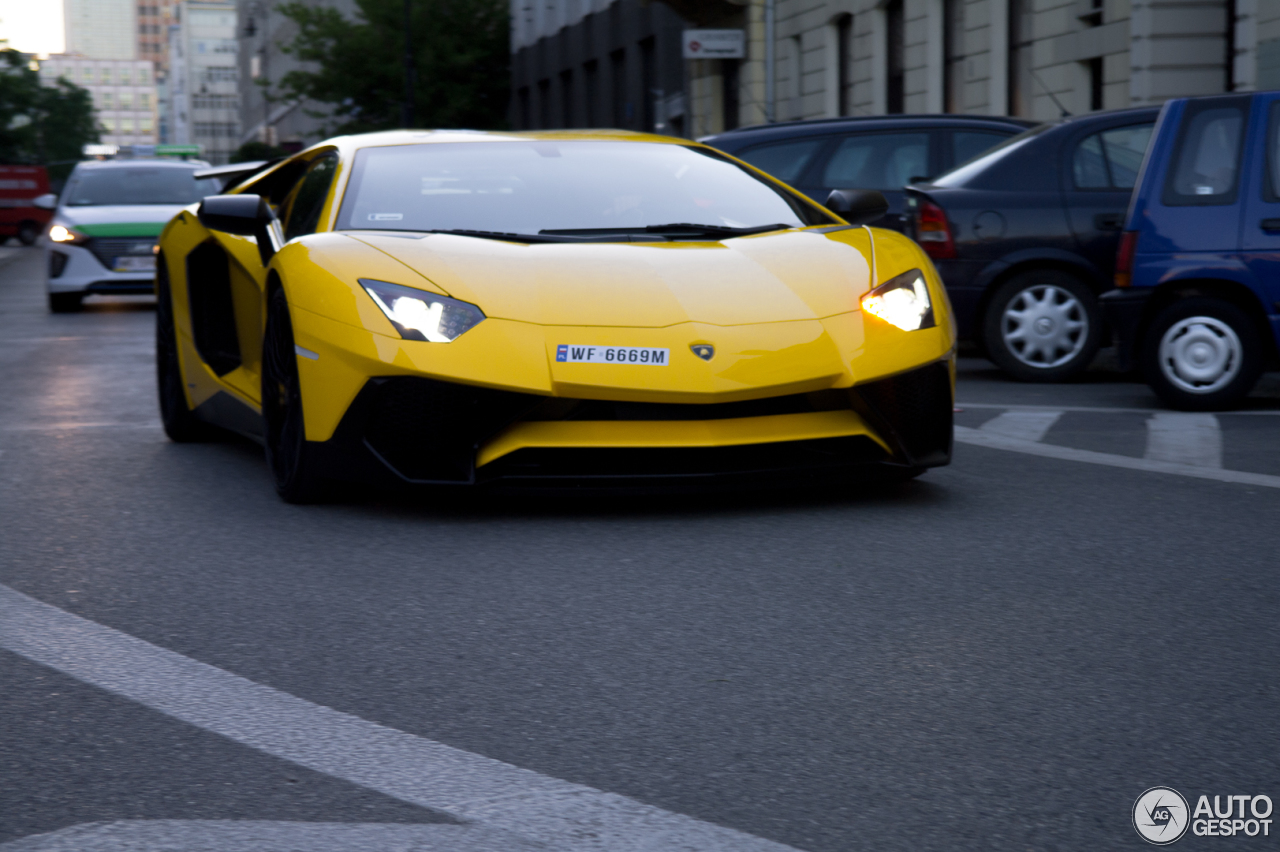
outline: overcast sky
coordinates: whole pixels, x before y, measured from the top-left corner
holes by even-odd
[[[0,0],[0,39],[8,39],[8,46],[24,52],[41,54],[58,53],[64,51],[63,8],[62,0]]]

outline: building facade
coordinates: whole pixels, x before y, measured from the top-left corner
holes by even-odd
[[[767,62],[767,11],[765,0],[666,0],[690,26],[744,30],[748,49],[743,60],[682,60],[689,119],[679,130],[694,137],[765,121],[771,112],[775,120],[895,113],[980,113],[1050,119],[1061,115],[1160,103],[1171,97],[1280,87],[1280,3],[1275,0],[773,0],[773,62]],[[583,15],[573,8],[591,0],[554,0],[534,7],[512,0],[513,59],[540,51],[555,56],[566,51],[564,36]],[[528,77],[513,79],[513,120],[518,127],[565,126],[566,115],[536,107],[523,122],[522,97],[540,105],[536,85],[554,94],[554,79],[547,73],[522,96]],[[595,1],[591,15],[608,17],[612,8],[635,0]],[[765,85],[771,67],[773,87]],[[548,70],[556,60],[542,60]]]
[[[298,33],[297,24],[277,11],[275,0],[238,0],[239,40],[238,64],[239,72],[239,93],[242,132],[239,142],[260,141],[294,152],[325,137],[325,118],[313,115],[326,112],[322,104],[273,98],[274,86],[286,73],[305,67],[296,58],[283,52],[280,47],[290,45]],[[308,5],[335,9],[349,19],[355,20],[358,8],[355,0],[308,0]]]
[[[201,157],[215,164],[227,163],[241,142],[237,52],[237,16],[235,4],[229,0],[183,0],[174,9],[174,23],[168,27],[170,68],[167,97],[166,141],[178,144],[196,144],[201,146]]]
[[[569,0],[535,3],[512,0],[512,78],[513,98],[509,120],[517,128],[612,127],[686,135],[685,82],[686,69],[681,58],[681,34],[686,22],[668,5],[639,0]]]
[[[153,63],[146,60],[91,59],[77,56],[55,55],[39,62],[39,75],[43,85],[54,85],[58,79],[65,79],[87,89],[92,96],[97,121],[102,133],[102,142],[121,145],[143,145],[157,143],[158,109],[156,82]]]

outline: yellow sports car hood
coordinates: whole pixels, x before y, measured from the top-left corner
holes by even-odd
[[[844,229],[831,234],[796,230],[713,242],[523,244],[444,234],[414,235],[364,234],[348,235],[391,256],[456,298],[478,305],[487,316],[545,325],[655,328],[692,321],[722,326],[819,319],[855,310],[870,281],[870,242],[864,229]]]

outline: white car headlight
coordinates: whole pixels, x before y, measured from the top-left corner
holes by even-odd
[[[484,320],[485,316],[477,306],[422,290],[372,279],[357,279],[404,339],[443,343],[451,342]]]
[[[78,244],[87,242],[89,238],[85,235],[77,231],[73,228],[64,224],[55,222],[50,228],[48,234],[49,239],[54,243],[69,244]]]
[[[862,309],[906,331],[935,327],[935,320],[927,286],[922,272],[917,268],[894,277],[887,282],[873,289],[861,298]]]

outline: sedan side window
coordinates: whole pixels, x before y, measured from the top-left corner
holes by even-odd
[[[311,165],[297,190],[284,225],[285,241],[315,232],[324,203],[337,168],[338,157],[335,152],[321,157]]]
[[[1141,124],[1107,130],[1100,135],[1105,150],[1113,188],[1131,189],[1135,186],[1141,165],[1154,128],[1154,124]]]
[[[843,140],[831,157],[824,170],[822,186],[826,188],[850,188],[884,190],[901,190],[913,177],[927,175],[929,167],[929,133],[877,133],[849,137]]]
[[[957,131],[952,134],[953,157],[948,169],[958,164],[966,162],[993,147],[1011,136],[1012,134],[983,131]]]
[[[1140,124],[1111,129],[1088,136],[1078,144],[1073,156],[1072,168],[1075,187],[1079,189],[1100,189],[1121,190],[1133,188],[1153,129],[1154,124]]]
[[[785,183],[792,184],[800,178],[815,155],[829,137],[816,137],[798,140],[755,146],[735,155],[739,158]]]

